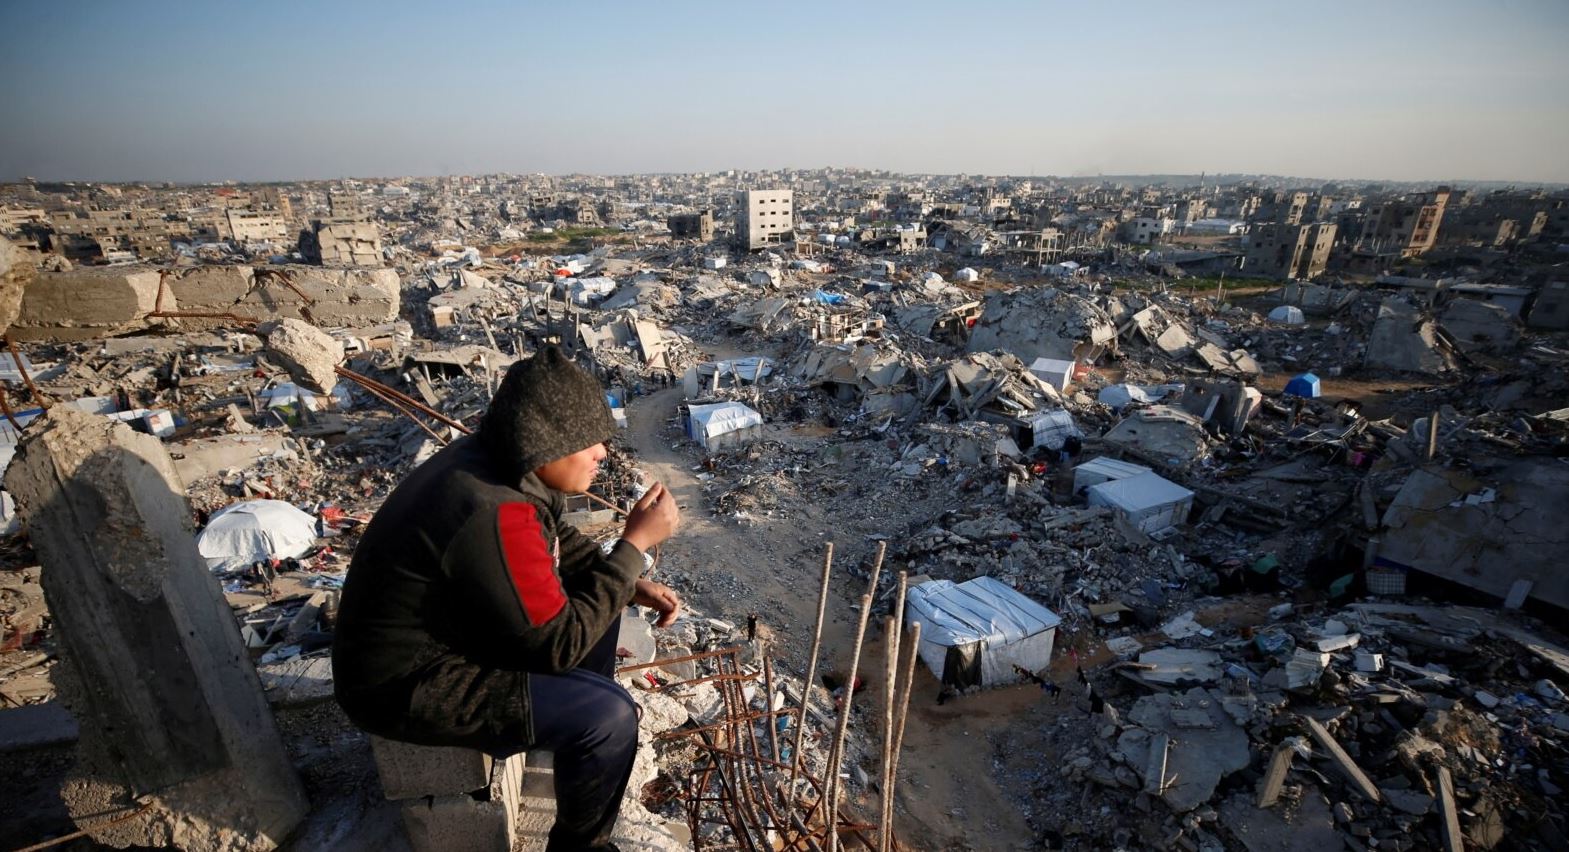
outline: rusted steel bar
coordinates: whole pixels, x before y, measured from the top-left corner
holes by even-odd
[[[4,415],[19,435],[23,427],[19,422],[10,406],[7,398],[5,394],[3,386],[0,386],[0,411],[3,411]]]
[[[26,387],[32,395],[38,406],[46,410],[50,408],[51,404],[39,391],[23,363],[23,359],[11,337],[7,334],[4,339],[7,348],[12,356],[17,369]]]
[[[892,800],[889,794],[892,772],[893,727],[895,719],[895,694],[897,690],[898,657],[897,622],[895,616],[890,615],[885,620],[884,700],[883,705],[883,736],[881,760],[880,817],[884,827],[879,837],[879,852],[888,852],[888,827],[892,825],[891,816]]]
[[[724,727],[729,724],[729,720],[695,728],[680,728],[653,735],[655,739],[666,739],[713,731]],[[792,710],[783,709],[775,711],[764,711],[747,714],[740,719],[755,719],[780,715],[795,712]]]
[[[843,747],[853,707],[861,653],[886,547],[886,541],[879,543],[871,570],[867,593],[861,597],[861,609],[854,641],[849,671],[845,683],[843,699],[830,753],[827,786],[826,823],[829,828],[829,852],[836,852],[840,847],[837,826],[839,783],[839,769],[843,755]]]
[[[743,673],[734,674],[729,673],[712,675],[656,686],[650,686],[645,689],[650,692],[659,692],[686,686],[711,682],[730,681],[756,681],[757,675]]]
[[[829,590],[829,583],[832,567],[834,545],[830,541],[826,546],[821,581],[817,615],[806,675],[801,688],[800,714],[797,719],[797,728],[792,761],[798,765],[803,760],[802,753],[811,691],[814,685],[821,646],[822,631],[825,619]],[[797,771],[793,765],[786,793],[793,797]]]
[[[618,668],[615,673],[619,674],[650,668],[655,668],[670,664],[699,660],[731,654],[737,650],[737,646],[730,646],[723,649],[696,653],[684,656],[657,660],[647,663],[630,665]]]
[[[246,327],[254,328],[260,321],[255,318],[243,316],[228,312],[201,312],[179,311],[159,311],[150,312],[146,317],[153,318],[177,318],[227,319]]]
[[[155,308],[154,315],[162,314],[166,280],[170,270],[166,268],[160,270],[158,288],[155,300]]]
[[[775,692],[771,661],[770,657],[764,656],[763,661],[764,684],[767,695],[767,705],[769,709],[773,708]],[[777,721],[769,723],[769,737],[772,757],[777,761],[780,756]]]
[[[393,408],[407,417],[443,446],[449,443],[446,437],[438,433],[418,417],[416,413],[402,405],[397,400],[382,393],[372,388],[366,387],[366,391],[389,405]]]
[[[743,738],[740,731],[741,726],[751,727],[751,720],[737,722],[737,717],[747,714],[748,708],[734,681],[727,680],[719,683],[717,687],[727,712],[726,738],[729,744],[736,748],[742,748]],[[753,800],[752,790],[746,781],[744,763],[733,757],[726,757],[733,776],[734,785],[739,794],[738,804],[746,824],[760,829],[764,823]],[[732,654],[718,659],[718,667],[721,674],[729,674],[724,670],[727,662],[734,667],[739,667],[738,657]]]
[[[471,434],[472,430],[457,421],[398,390],[340,365],[334,368],[336,374],[367,388],[373,388],[396,398],[405,404],[455,429],[464,434]]]
[[[885,687],[886,700],[884,741],[885,755],[881,793],[881,818],[884,828],[880,836],[879,852],[891,852],[893,845],[893,818],[896,758],[894,725],[896,720],[896,703],[899,692],[899,670],[903,616],[908,586],[908,572],[899,571],[896,592],[886,630],[887,660]]]
[[[714,762],[715,770],[726,793],[730,804],[734,805],[739,801],[738,794],[722,767],[723,762],[718,756],[710,755]],[[750,834],[745,828],[729,818],[728,809],[720,809],[727,814],[727,821],[739,840],[747,850],[754,848]],[[712,748],[713,744],[710,736],[705,732],[701,737],[705,746]]]
[[[585,497],[598,504],[623,516],[627,516],[629,512],[590,492],[580,492]]]
[[[762,767],[763,762],[762,749],[757,737],[756,726],[752,721],[745,724],[751,753],[748,766],[755,778],[761,795],[755,796],[768,816],[774,829],[783,832],[786,822],[775,809],[773,804],[774,794],[773,787]],[[745,698],[744,689],[739,680],[729,682],[741,699],[743,708],[745,707]],[[765,698],[765,708],[772,709],[772,697],[771,693]],[[771,732],[774,726],[772,719],[766,721]],[[733,663],[740,668],[739,657]]]
[[[909,640],[909,650],[904,667],[898,709],[895,722],[890,785],[888,790],[889,806],[888,812],[889,816],[888,831],[890,839],[889,850],[896,850],[898,846],[897,838],[893,829],[893,794],[896,784],[909,703],[913,688],[913,682],[922,626],[919,621],[911,626]]]

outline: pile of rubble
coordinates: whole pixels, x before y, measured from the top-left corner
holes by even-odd
[[[1560,848],[1565,841],[1552,807],[1569,775],[1569,702],[1558,685],[1569,673],[1566,652],[1488,611],[1371,603],[1305,613],[1283,603],[1262,618],[1177,619],[1155,634],[1135,634],[1162,643],[1146,649],[1133,634],[1103,643],[1120,660],[1066,688],[1065,704],[1034,739],[1012,747],[1060,755],[1048,765],[1018,759],[1005,771],[1030,793],[1020,799],[1044,835],[1078,848],[1289,849]]]

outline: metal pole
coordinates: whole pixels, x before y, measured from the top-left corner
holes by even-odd
[[[22,362],[22,357],[8,333],[5,337],[5,343],[11,355],[19,373],[38,406],[46,410],[51,406],[39,391]]]

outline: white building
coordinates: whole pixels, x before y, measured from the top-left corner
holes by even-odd
[[[740,193],[736,218],[737,240],[749,251],[784,242],[793,231],[793,190],[747,190]]]

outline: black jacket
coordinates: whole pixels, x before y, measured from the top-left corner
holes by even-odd
[[[453,442],[417,469],[395,489],[367,527],[355,551],[341,596],[333,650],[334,691],[350,717],[367,730],[396,738],[439,742],[445,708],[419,705],[456,699],[430,687],[436,679],[480,690],[509,673],[562,673],[575,667],[630,602],[644,559],[635,546],[619,541],[607,558],[594,542],[560,519],[565,499],[530,473],[511,483],[475,436]],[[526,674],[502,703],[528,715]],[[407,734],[409,717],[423,719],[418,737]],[[466,672],[453,682],[454,667]]]

